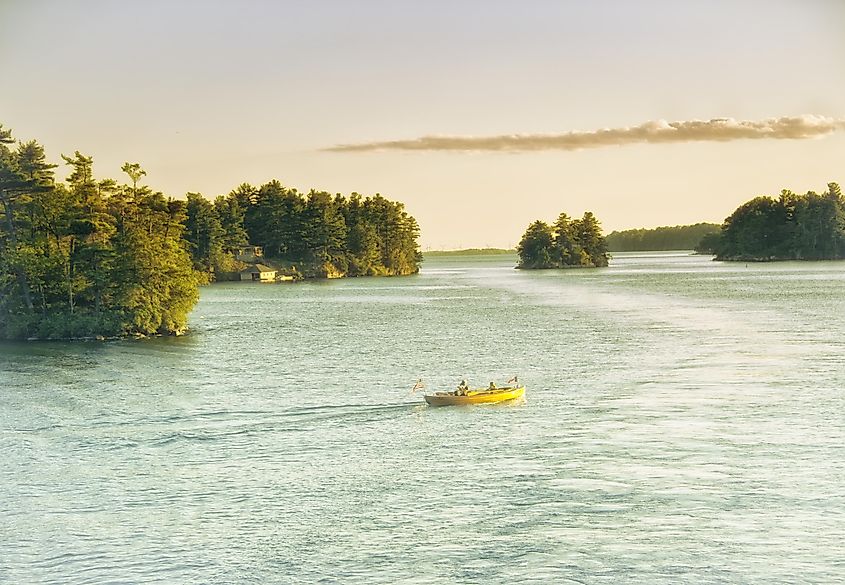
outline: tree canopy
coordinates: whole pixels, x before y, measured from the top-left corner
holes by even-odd
[[[519,259],[518,268],[536,269],[572,267],[602,267],[608,265],[607,245],[599,222],[592,212],[587,211],[581,219],[571,219],[566,213],[561,213],[553,225],[538,220],[529,225],[517,248]]]

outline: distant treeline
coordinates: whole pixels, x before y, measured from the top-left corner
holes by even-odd
[[[719,233],[706,236],[697,248],[699,252],[715,253],[718,260],[757,261],[784,260],[824,260],[845,258],[845,200],[837,183],[828,183],[828,190],[820,194],[811,191],[801,196],[785,189],[777,198],[766,196],[757,197],[740,206],[724,222]]]
[[[719,233],[721,227],[717,224],[707,223],[698,223],[693,225],[667,226],[650,229],[632,229],[621,231],[614,231],[606,236],[608,250],[612,252],[643,251],[691,250],[696,248],[705,236]]]
[[[607,245],[599,222],[591,212],[585,212],[581,219],[571,219],[566,213],[561,213],[555,223],[551,226],[539,220],[529,225],[517,248],[519,259],[518,268],[529,269],[539,269],[573,267],[602,267],[608,265]]]
[[[429,257],[453,256],[460,255],[498,255],[513,254],[517,251],[513,249],[487,248],[469,248],[471,249],[453,250],[433,250],[424,252],[424,256]]]
[[[418,246],[419,228],[416,220],[405,212],[403,203],[391,202],[380,195],[365,198],[355,192],[348,197],[315,190],[302,194],[274,180],[258,187],[243,184],[227,195],[217,197],[213,203],[196,193],[188,193],[186,233],[195,269],[206,272],[224,272],[233,269],[233,259],[228,250],[248,243],[263,247],[264,255],[285,264],[297,265],[310,276],[408,275],[418,272],[422,257]]]
[[[198,299],[198,284],[209,279],[209,270],[239,268],[229,249],[246,244],[262,245],[271,256],[287,261],[305,263],[315,275],[406,274],[417,272],[421,258],[417,244],[418,228],[415,220],[404,212],[402,204],[391,202],[378,195],[366,198],[354,194],[348,198],[315,191],[302,195],[273,181],[256,189],[246,184],[212,203],[194,193],[186,201],[169,198],[138,183],[146,173],[136,162],[122,165],[130,184],[122,184],[113,179],[94,179],[92,158],[79,153],[61,158],[73,169],[65,182],[57,183],[42,146],[35,141],[15,142],[10,131],[0,127],[0,339],[104,337],[134,334],[178,334],[186,329],[188,315]]]

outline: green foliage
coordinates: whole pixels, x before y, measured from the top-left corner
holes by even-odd
[[[277,259],[283,264],[307,266],[313,276],[331,276],[404,275],[417,273],[422,259],[418,244],[419,228],[416,220],[405,212],[403,204],[389,201],[380,195],[364,198],[355,192],[348,198],[313,189],[305,196],[273,180],[256,189],[244,183],[226,197],[216,199],[215,205],[221,225],[230,235],[230,240],[241,237],[235,218],[243,209],[243,233],[251,244],[263,247],[266,256]]]
[[[530,224],[517,247],[517,252],[520,258],[519,267],[532,269],[539,268],[548,268],[553,267],[554,237],[551,226],[542,221],[538,220]]]
[[[215,206],[201,195],[196,193],[187,193],[185,237],[188,242],[194,268],[198,271],[207,274],[219,268],[222,262],[224,251],[224,231]]]
[[[721,239],[721,234],[718,232],[708,233],[702,237],[698,244],[695,245],[693,249],[696,253],[703,254],[716,254],[719,248]]]
[[[781,260],[816,260],[845,258],[845,200],[837,183],[829,183],[827,192],[820,194],[810,191],[803,196],[784,190],[777,199],[765,196],[757,197],[741,205],[723,223],[718,241],[712,244],[718,259],[750,261]]]
[[[580,266],[587,267],[602,267],[608,264],[607,246],[598,221],[591,212],[586,212],[580,220],[572,220],[565,213],[561,213],[553,226],[538,220],[529,225],[516,249],[520,258],[518,268],[534,269],[557,268]]]
[[[33,141],[20,143],[16,149],[10,149],[11,135],[0,127],[0,194],[5,220],[0,230],[0,338],[69,338],[131,334],[176,333],[185,329],[188,314],[198,298],[197,283],[183,235],[186,212],[184,203],[171,200],[136,183],[145,173],[136,163],[123,165],[133,182],[132,187],[119,185],[113,180],[96,181],[93,175],[93,159],[78,152],[61,158],[73,168],[65,184],[53,184],[52,165],[47,163],[42,147]]]
[[[134,192],[137,188],[137,184],[141,177],[147,175],[146,171],[142,169],[139,163],[131,163],[127,162],[121,166],[121,170],[128,175],[132,182],[133,190]]]
[[[606,238],[609,251],[613,252],[626,251],[650,251],[683,250],[695,249],[703,238],[719,233],[720,225],[708,223],[698,223],[693,225],[673,226],[664,226],[651,229],[635,229],[611,232]]]
[[[226,249],[248,244],[248,236],[244,227],[245,213],[245,209],[237,196],[224,197],[219,195],[214,202],[214,208],[222,230],[221,243],[223,249]]]

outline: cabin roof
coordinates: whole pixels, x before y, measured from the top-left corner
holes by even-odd
[[[277,269],[261,264],[256,264],[242,270],[241,273],[254,273],[277,272]]]

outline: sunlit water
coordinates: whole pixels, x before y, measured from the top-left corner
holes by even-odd
[[[845,580],[845,263],[724,264],[685,254],[619,255],[607,270],[515,271],[511,257],[469,257],[429,260],[417,277],[343,280],[295,285],[223,284],[204,288],[192,319],[192,334],[184,338],[100,343],[0,344],[0,582],[5,583],[686,583],[830,583]],[[429,390],[453,386],[464,377],[474,384],[504,381],[515,373],[528,388],[526,401],[517,404],[431,409],[409,391],[419,377]]]

